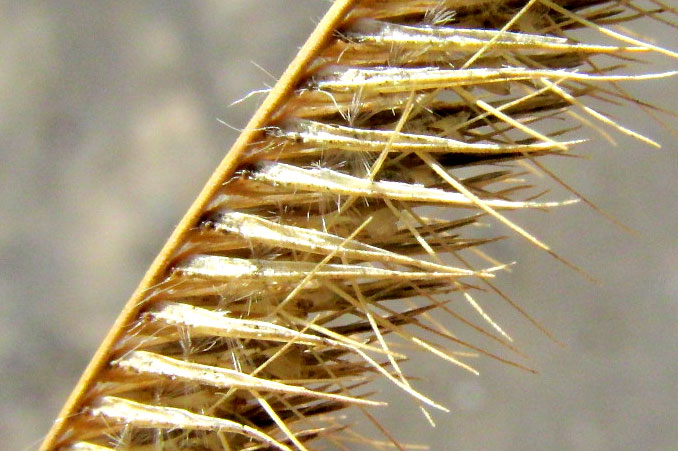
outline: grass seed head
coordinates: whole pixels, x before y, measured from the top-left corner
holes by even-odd
[[[556,252],[506,215],[515,210],[547,210],[577,201],[548,198],[530,183],[544,173],[567,188],[543,163],[544,156],[568,157],[581,142],[581,125],[589,126],[611,141],[610,128],[651,145],[657,144],[589,106],[589,98],[616,103],[632,100],[622,84],[670,77],[674,72],[633,75],[622,68],[651,51],[675,58],[678,54],[612,30],[609,26],[645,16],[671,26],[663,17],[677,12],[657,1],[585,0],[339,0],[336,4],[254,121],[180,227],[97,356],[42,449],[306,449],[322,438],[340,446],[387,446],[348,429],[335,412],[353,405],[385,434],[389,446],[403,447],[368,411],[387,402],[368,398],[367,383],[384,377],[421,407],[448,410],[422,393],[403,363],[414,348],[478,375],[467,360],[480,354],[532,372],[523,362],[524,355],[507,330],[483,306],[484,291],[496,293],[544,333],[549,331],[496,287],[494,280],[509,265],[492,259],[481,247],[502,237],[476,235],[482,222],[496,221],[567,264]],[[499,352],[456,335],[455,326],[466,325],[498,348]],[[577,42],[579,29],[597,30],[601,42]],[[472,306],[472,318],[456,310],[460,301]]]

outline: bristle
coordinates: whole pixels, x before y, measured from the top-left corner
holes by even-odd
[[[493,317],[476,295],[487,286],[550,338],[548,330],[494,285],[509,265],[496,261],[480,247],[503,237],[476,236],[481,220],[495,221],[588,277],[585,273],[508,216],[523,210],[549,210],[575,203],[582,197],[541,163],[541,156],[571,157],[573,148],[587,139],[579,133],[585,125],[613,142],[609,128],[656,147],[657,143],[591,107],[588,99],[643,105],[617,88],[617,84],[662,79],[678,72],[636,74],[620,70],[650,52],[678,58],[678,54],[607,27],[644,16],[668,27],[677,10],[655,0],[648,7],[622,0],[339,0],[250,125],[187,216],[136,293],[66,407],[42,449],[98,450],[203,449],[308,449],[317,441],[381,448],[403,446],[371,414],[389,401],[369,399],[363,388],[375,378],[384,378],[413,399],[432,423],[424,407],[448,410],[425,394],[426,386],[413,380],[405,363],[411,350],[416,348],[477,376],[478,370],[464,361],[470,354],[486,356],[529,372],[532,368],[456,335],[448,315],[515,357],[526,357],[501,319]],[[349,406],[365,415],[386,436],[386,443],[359,436],[332,414]],[[575,199],[545,199],[542,189],[531,186],[533,174],[546,174],[575,195]],[[577,31],[583,28],[599,32],[601,42],[578,42]],[[459,314],[448,304],[456,300],[470,305],[474,320]]]

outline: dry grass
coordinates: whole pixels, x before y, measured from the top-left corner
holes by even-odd
[[[315,439],[352,449],[358,443],[376,447],[403,446],[377,423],[373,413],[382,402],[370,399],[368,383],[376,377],[386,378],[413,398],[423,411],[447,409],[425,395],[401,367],[408,354],[417,348],[475,374],[470,359],[481,354],[531,372],[507,331],[485,312],[473,295],[480,290],[494,291],[548,336],[547,330],[496,287],[494,280],[507,266],[483,252],[482,246],[501,237],[483,236],[481,224],[494,221],[588,277],[509,216],[510,210],[566,208],[570,200],[548,200],[536,174],[545,173],[560,186],[568,186],[548,170],[542,156],[572,158],[578,142],[578,127],[591,126],[604,138],[617,131],[650,145],[657,144],[585,105],[588,98],[656,112],[625,93],[623,85],[673,74],[624,75],[623,67],[652,51],[676,58],[675,54],[607,28],[643,15],[675,21],[676,11],[656,1],[635,4],[618,1],[384,1],[337,2],[248,127],[168,243],[81,380],[43,448],[92,449],[221,449],[304,448]],[[375,442],[347,428],[335,411],[354,405],[384,433],[385,440]],[[456,325],[467,324],[494,346],[481,348],[454,333]],[[578,43],[577,31],[595,27],[602,43]],[[463,316],[454,304],[469,303],[477,315]]]

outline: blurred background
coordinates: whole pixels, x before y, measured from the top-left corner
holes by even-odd
[[[91,356],[160,247],[238,134],[217,118],[236,128],[243,127],[261,99],[259,95],[231,108],[229,104],[252,91],[272,85],[330,4],[321,0],[207,0],[199,2],[61,0],[57,2],[0,0],[0,329],[0,441],[7,450],[36,449]],[[492,246],[493,255],[505,261],[519,261],[512,273],[500,276],[499,285],[568,346],[555,345],[494,296],[480,296],[485,306],[531,356],[529,364],[541,371],[536,376],[484,358],[475,363],[482,373],[478,378],[426,356],[405,368],[423,378],[415,383],[425,393],[453,410],[450,415],[434,415],[439,427],[431,429],[408,397],[385,384],[376,396],[395,405],[377,414],[403,442],[430,444],[431,449],[495,450],[570,449],[574,450],[675,449],[678,438],[678,239],[678,181],[677,139],[638,109],[627,107],[621,122],[664,143],[659,151],[620,137],[617,149],[597,137],[579,151],[592,159],[547,161],[562,177],[639,234],[627,234],[582,204],[542,214],[513,218],[602,281],[596,286],[515,237]],[[628,87],[636,96],[675,110],[678,78]],[[678,46],[676,31],[647,22],[632,25],[633,30],[675,50]],[[678,62],[652,57],[642,70],[656,72],[678,67]]]

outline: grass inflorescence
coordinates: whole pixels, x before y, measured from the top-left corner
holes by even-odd
[[[507,266],[486,254],[481,246],[502,238],[476,232],[484,222],[497,222],[574,269],[580,270],[506,215],[513,210],[565,208],[583,197],[572,190],[570,199],[547,199],[543,188],[531,184],[531,174],[544,172],[558,184],[570,188],[544,165],[543,156],[571,157],[583,140],[577,133],[583,124],[608,137],[610,128],[650,145],[657,144],[588,106],[587,99],[653,110],[625,92],[622,84],[674,75],[670,73],[627,74],[622,69],[651,51],[678,58],[677,54],[612,29],[619,24],[645,16],[674,28],[677,11],[661,1],[585,0],[345,0],[336,2],[236,144],[169,241],[98,352],[44,444],[43,449],[111,450],[192,449],[307,449],[315,440],[349,448],[362,445],[403,447],[373,416],[388,400],[371,395],[369,382],[380,376],[407,394],[424,410],[446,410],[404,372],[403,362],[415,348],[477,375],[470,358],[481,354],[531,372],[508,332],[484,310],[474,293],[480,290],[495,292],[547,335],[549,331],[498,289],[494,281]],[[351,430],[336,412],[350,406],[360,410],[387,438],[376,442]],[[473,329],[497,349],[479,346],[454,332],[460,323]],[[602,42],[578,42],[577,30],[595,29]],[[453,302],[471,304],[475,317],[458,314]]]

